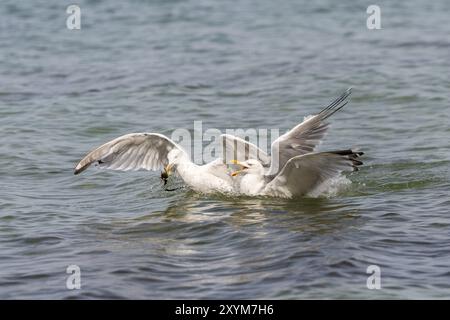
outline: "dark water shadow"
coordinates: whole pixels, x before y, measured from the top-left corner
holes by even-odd
[[[219,195],[201,195],[194,192],[188,191],[175,200],[163,211],[149,213],[138,218],[141,222],[154,219],[156,215],[163,222],[183,222],[187,223],[200,222],[220,222],[239,227],[251,226],[256,224],[260,224],[272,228],[286,229],[290,231],[327,233],[362,223],[363,220],[357,204],[346,198],[310,198],[286,199],[258,197],[234,197]]]

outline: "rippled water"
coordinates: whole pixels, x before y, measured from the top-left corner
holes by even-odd
[[[366,29],[367,3],[350,1],[205,1],[78,1],[82,12],[82,29],[76,32],[65,29],[67,1],[23,1],[3,0],[0,6],[0,298],[410,298],[450,298],[449,97],[450,46],[449,1],[378,2],[382,16],[382,31]],[[91,148],[127,132],[151,131],[169,134],[177,128],[193,129],[193,121],[202,120],[204,128],[290,128],[309,114],[317,111],[350,85],[355,89],[350,103],[332,118],[333,126],[321,149],[359,147],[366,153],[362,170],[348,178],[353,182],[331,197],[290,200],[200,195],[184,189],[176,192],[162,192],[157,173],[140,172],[128,173],[91,170],[74,177],[73,166]],[[82,290],[66,290],[66,266],[76,264],[81,268]],[[368,290],[366,268],[373,264],[380,266],[382,290]]]

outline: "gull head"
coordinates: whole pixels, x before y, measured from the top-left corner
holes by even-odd
[[[234,164],[241,166],[241,169],[231,173],[231,176],[235,176],[239,174],[257,174],[262,175],[264,172],[264,168],[260,162],[258,160],[254,159],[249,159],[249,160],[241,162],[236,160],[232,160],[231,163]]]
[[[170,175],[172,175],[173,169],[176,169],[177,165],[184,159],[185,153],[177,149],[174,149],[169,152],[167,156],[168,160],[168,164],[164,167],[164,169],[161,173],[161,180],[163,180],[165,185]]]

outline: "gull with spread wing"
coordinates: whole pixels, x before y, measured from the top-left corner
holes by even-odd
[[[144,169],[147,170],[157,170],[164,168],[163,175],[167,178],[173,170],[176,170],[185,183],[194,190],[203,193],[220,192],[224,193],[233,192],[233,181],[227,171],[227,165],[223,163],[223,159],[217,159],[205,165],[198,165],[192,162],[184,149],[166,136],[156,133],[132,133],[117,138],[95,149],[86,155],[76,166],[74,173],[78,174],[85,170],[93,163],[97,164],[101,168],[125,171]]]
[[[343,171],[356,171],[362,163],[358,158],[364,153],[350,150],[343,150],[323,152],[313,152],[323,138],[330,124],[324,121],[347,104],[346,100],[351,93],[351,87],[346,92],[319,113],[309,117],[273,142],[271,148],[271,158],[255,145],[241,139],[239,143],[247,145],[240,150],[248,150],[253,157],[245,161],[234,159],[230,162],[241,166],[241,170],[235,171],[231,176],[244,175],[239,182],[239,193],[249,195],[263,195],[289,198],[308,194],[314,190],[326,181],[337,176]],[[232,136],[227,139],[232,140]]]

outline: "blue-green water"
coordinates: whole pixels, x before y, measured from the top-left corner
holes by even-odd
[[[376,2],[381,8],[382,30],[367,30],[365,1],[202,1],[77,1],[81,9],[81,30],[66,29],[68,1],[1,1],[0,10],[0,298],[331,298],[450,298],[450,201],[449,194],[450,30],[448,1]],[[74,177],[73,166],[91,148],[125,133],[147,131],[169,134],[176,128],[192,129],[194,121],[201,120],[204,128],[279,128],[284,131],[321,108],[350,85],[355,89],[350,103],[332,118],[332,127],[321,149],[358,147],[366,153],[362,170],[350,176],[351,184],[332,197],[289,200],[262,198],[239,198],[200,195],[184,189],[174,192],[162,192],[157,173],[89,170]],[[66,289],[66,266],[74,264],[81,268],[81,290]],[[373,264],[380,266],[382,290],[368,290],[366,268]]]

